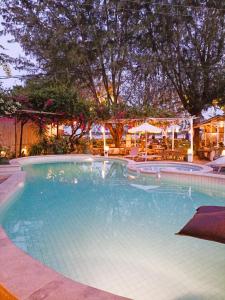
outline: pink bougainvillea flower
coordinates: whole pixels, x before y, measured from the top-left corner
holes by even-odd
[[[48,99],[45,103],[44,107],[46,108],[53,105],[54,101],[53,99]]]

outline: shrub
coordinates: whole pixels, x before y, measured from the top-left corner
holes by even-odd
[[[43,152],[43,145],[40,143],[36,143],[38,144],[34,144],[30,147],[29,151],[29,155],[32,156],[41,155]]]
[[[29,155],[33,155],[50,154],[65,154],[70,152],[70,150],[68,140],[66,137],[62,137],[58,138],[54,137],[49,138],[51,139],[45,139],[47,138],[42,139],[39,143],[32,145],[29,150]]]
[[[84,138],[83,138],[79,140],[76,146],[76,153],[86,154],[90,153],[90,143],[88,139]]]
[[[51,139],[49,145],[49,151],[51,148],[51,151],[55,154],[65,154],[70,152],[70,149],[68,139],[67,137],[61,137],[57,139],[56,137],[52,138]]]

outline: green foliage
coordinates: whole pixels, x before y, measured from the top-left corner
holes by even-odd
[[[84,138],[80,139],[76,145],[76,150],[75,148],[76,153],[85,154],[89,154],[90,152],[90,143],[88,139],[87,138]]]
[[[17,111],[18,108],[20,108],[20,103],[12,101],[13,100],[5,98],[0,98],[0,116],[9,116],[13,114]]]
[[[103,146],[103,140],[101,139],[93,139],[92,142],[93,147],[98,148],[102,148]]]
[[[27,120],[31,120],[36,123],[39,129],[38,132],[41,138],[45,137],[45,129],[47,124],[54,122],[63,123],[72,127],[72,133],[69,139],[69,142],[72,150],[74,144],[88,131],[91,124],[96,117],[95,105],[90,101],[82,99],[75,89],[65,84],[44,78],[37,80],[27,80],[25,87],[15,87],[12,92],[12,98],[15,100],[20,101],[22,109],[28,110],[32,110],[40,112],[45,112],[45,114],[29,114],[27,113],[19,115],[19,120],[26,122]],[[53,114],[46,115],[46,111]]]
[[[141,115],[157,109],[165,111],[170,110],[178,114],[183,108],[192,114],[199,114],[204,107],[211,104],[213,99],[220,98],[221,104],[225,102],[224,56],[225,46],[225,32],[224,1],[213,1],[203,0],[189,1],[185,6],[185,1],[166,1],[163,5],[157,1],[81,1],[55,0],[37,1],[33,0],[23,1],[8,0],[1,3],[0,8],[6,30],[11,33],[22,46],[26,53],[35,57],[38,67],[52,80],[73,87],[80,91],[84,99],[91,99],[102,106],[95,110],[98,118],[105,118],[117,115],[122,102],[138,108],[143,107]],[[38,109],[45,107],[44,94],[39,91],[32,100]],[[57,99],[52,90],[48,90],[48,99]],[[88,111],[83,107],[77,107],[85,115]],[[73,116],[73,106],[66,105]],[[57,109],[65,106],[59,100],[58,104]],[[56,109],[53,104],[49,111]]]
[[[70,152],[70,148],[68,140],[66,137],[59,137],[61,138],[53,137],[49,138],[51,139],[46,139],[46,138],[42,140],[38,143],[32,145],[29,150],[29,154],[30,156],[34,156],[44,154],[65,154]]]
[[[181,5],[176,5],[176,13],[173,12],[173,5],[158,5],[153,13],[151,7],[146,8],[146,13],[142,19],[143,25],[146,29],[145,33],[142,37],[140,49],[144,52],[149,48],[162,72],[169,81],[181,100],[184,107],[187,111],[193,115],[199,115],[205,106],[211,105],[213,100],[218,97],[225,99],[225,79],[224,75],[225,67],[224,63],[225,43],[225,32],[224,1],[203,1],[197,0],[193,6]]]
[[[5,50],[7,50],[1,45],[0,44],[0,49],[4,51],[4,52],[0,52],[0,68],[2,68],[4,72],[7,76],[10,76],[11,74],[10,63],[11,63],[16,60],[14,59],[5,53],[4,54]],[[0,35],[0,36],[4,34],[3,33],[1,30]]]
[[[48,152],[51,152],[51,150],[53,154],[66,154],[70,152],[70,150],[68,138],[64,137],[56,138],[58,137],[51,137],[48,143]]]
[[[35,156],[40,155],[42,154],[44,150],[43,148],[43,144],[41,143],[36,143],[38,144],[33,144],[30,148],[28,152],[30,156]]]
[[[74,108],[76,103],[79,102],[78,96],[75,90],[70,88],[66,85],[54,82],[44,78],[37,80],[27,80],[25,87],[20,86],[16,86],[12,91],[12,95],[14,99],[18,99],[21,100],[24,109],[30,109],[39,111],[54,112],[59,112],[70,113],[72,106],[75,112]]]
[[[21,106],[19,102],[15,101],[12,100],[8,93],[4,92],[0,85],[0,116],[9,116],[15,113],[17,109],[19,109]]]
[[[115,104],[110,106],[110,107],[102,105],[98,108],[96,109],[97,119],[106,120],[110,118],[118,119],[135,118],[156,117],[173,117],[175,116],[175,112],[162,108],[160,108],[156,106],[142,105],[143,106],[135,105],[129,105],[125,103],[118,103],[120,104]]]

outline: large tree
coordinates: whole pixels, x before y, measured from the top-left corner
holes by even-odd
[[[197,1],[177,1],[173,4],[169,1],[165,1],[164,4],[154,5],[145,5],[145,13],[143,17],[143,33],[141,46],[147,50],[151,49],[151,54],[150,59],[154,59],[159,65],[163,74],[168,79],[179,96],[185,109],[192,115],[199,115],[204,107],[212,104],[213,100],[217,98],[225,99],[225,5],[223,1],[195,0]]]
[[[128,4],[117,1],[85,1],[53,0],[40,1],[30,0],[24,1],[20,0],[16,1],[3,1],[2,8],[2,12],[6,28],[9,32],[15,36],[15,40],[21,44],[25,52],[35,57],[39,68],[44,71],[47,75],[71,84],[76,84],[85,96],[94,99],[97,104],[103,104],[109,107],[114,107],[126,98],[126,94],[122,94],[123,88],[127,81],[128,71],[132,62],[130,56],[132,52],[133,42],[133,31],[136,20],[127,8]],[[118,124],[119,128],[110,126],[111,134],[116,137],[115,141],[118,147],[119,140],[116,132],[122,130]],[[113,114],[113,108],[110,113]]]
[[[224,40],[225,36],[224,23],[224,11],[225,7],[223,1],[203,0],[181,1],[164,1],[163,4],[155,1],[112,1],[48,0],[43,1],[29,0],[5,0],[0,4],[6,30],[11,33],[22,46],[26,53],[36,58],[37,67],[49,76],[72,85],[79,86],[82,94],[95,100],[97,104],[106,105],[112,116],[123,101],[128,102],[134,105],[140,104],[148,108],[153,104],[168,107],[177,107],[178,96],[187,111],[193,115],[199,115],[202,109],[216,98],[224,99]],[[111,128],[112,135],[116,137],[116,132],[121,128]]]
[[[32,0],[22,1],[13,1],[3,1],[2,8],[2,12],[7,30],[14,35],[16,40],[21,44],[25,52],[34,56],[40,68],[48,74],[61,79],[81,84],[90,91],[97,102],[102,101],[102,93],[107,104],[118,103],[121,92],[121,86],[126,78],[126,71],[129,67],[130,62],[129,58],[132,48],[132,31],[135,20],[125,6],[118,1],[79,1],[57,0],[36,1]]]

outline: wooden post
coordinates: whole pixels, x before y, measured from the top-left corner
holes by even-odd
[[[147,159],[147,131],[145,131],[145,162]]]
[[[225,146],[225,120],[223,124],[224,125],[223,128],[224,126],[224,131],[223,140],[224,148]]]
[[[17,159],[17,117],[15,114],[15,124],[14,122],[15,128],[14,126],[15,129],[15,133],[14,131],[15,137],[15,156]]]
[[[193,137],[193,117],[191,117],[190,120],[190,140],[191,146],[190,144],[191,148],[190,146],[191,151],[191,155],[192,155],[190,160],[191,160],[192,163],[193,161],[194,148]]]
[[[105,128],[103,125],[101,129],[103,136],[103,149],[105,155],[106,140],[105,137]]]
[[[20,136],[19,151],[19,157],[21,157],[22,153],[23,138],[23,129],[25,124],[22,120],[21,123],[20,132]]]
[[[219,127],[217,123],[216,128],[217,135],[216,140],[217,148],[219,145]]]
[[[57,135],[56,136],[58,140],[59,137],[59,122],[57,120]]]
[[[206,130],[206,126],[204,126],[204,141],[205,147],[207,144],[207,137]]]
[[[174,150],[174,132],[175,126],[173,123],[172,128],[172,150]]]

